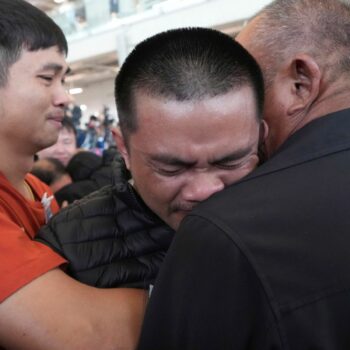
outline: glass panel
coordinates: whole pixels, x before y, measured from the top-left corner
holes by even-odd
[[[133,15],[137,13],[149,10],[154,5],[167,0],[76,0],[78,1],[65,3],[56,10],[49,13],[49,14],[62,29],[68,37],[73,34],[86,31],[87,33],[89,29],[98,27],[120,18]],[[180,2],[184,0],[176,0]]]

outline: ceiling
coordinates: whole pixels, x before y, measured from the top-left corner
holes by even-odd
[[[110,53],[101,55],[92,57],[92,58],[71,63],[70,66],[71,71],[66,79],[66,83],[68,86],[68,88],[75,87],[86,87],[92,84],[108,79],[114,79],[119,69],[118,57],[116,52],[112,52]]]
[[[118,65],[117,52],[106,54],[99,56],[95,56],[89,59],[75,62],[70,65],[71,71],[66,80],[68,87],[84,87],[106,79],[114,79],[118,70]],[[53,0],[25,0],[45,12],[49,12],[59,7],[64,2],[74,2],[74,0],[55,1]]]
[[[109,79],[114,79],[119,69],[119,65],[117,52],[110,52],[112,53],[105,54],[76,62],[70,64],[71,71],[66,79],[67,86],[68,88],[81,87],[87,87],[98,82]],[[59,0],[53,1],[55,0],[25,0],[37,7],[46,12],[52,11],[60,6],[64,2],[74,2],[74,0],[61,0],[61,4]],[[242,26],[242,21],[222,25],[216,28],[217,29],[224,32],[229,35],[234,36]]]
[[[28,2],[46,12],[54,9],[60,5],[60,3],[57,3],[53,0],[25,0]],[[71,0],[67,0],[69,1]]]

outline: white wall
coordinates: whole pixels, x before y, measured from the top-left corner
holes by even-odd
[[[213,27],[249,18],[272,0],[169,0],[159,4],[149,11],[121,19],[114,25],[109,24],[104,27],[99,27],[85,35],[69,40],[69,52],[68,61],[72,62],[104,53],[117,51],[121,62],[132,48],[140,41],[156,33],[167,29],[186,26],[192,26]],[[111,114],[116,115],[116,111],[114,99],[114,79],[98,82],[88,87],[84,87],[84,93],[74,96],[77,104],[84,104],[88,107],[84,114],[84,120],[82,124],[86,122],[90,115],[102,111],[103,105],[109,106]]]
[[[119,19],[113,23],[111,22],[97,28],[94,28],[85,33],[79,33],[74,37],[69,37],[69,47],[68,62],[73,62],[85,59],[92,56],[115,51],[119,52],[120,61],[123,61],[125,55],[140,41],[163,30],[186,26],[193,26],[212,27],[248,18],[272,1],[270,0],[173,0],[168,0],[153,7],[152,9],[136,15]]]
[[[116,116],[116,109],[114,99],[114,79],[110,79],[96,83],[92,85],[84,87],[83,93],[73,96],[76,104],[80,105],[84,103],[87,107],[87,110],[83,112],[83,117],[81,121],[81,126],[84,126],[88,120],[90,115],[102,112],[104,104],[110,108],[110,113],[114,116]]]

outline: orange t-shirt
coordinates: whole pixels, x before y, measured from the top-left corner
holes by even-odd
[[[54,268],[66,262],[65,260],[48,247],[40,243],[33,240],[39,228],[46,223],[49,217],[59,209],[57,203],[53,198],[49,187],[34,176],[30,174],[25,177],[26,182],[30,187],[36,199],[30,201],[20,194],[4,176],[0,172],[0,302],[34,279]]]

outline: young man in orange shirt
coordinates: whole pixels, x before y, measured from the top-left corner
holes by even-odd
[[[70,100],[64,86],[64,79],[68,69],[65,57],[67,50],[67,42],[61,30],[48,16],[23,0],[0,0],[0,161],[0,348],[41,349],[99,349],[115,348],[116,344],[127,349],[135,346],[131,339],[136,339],[145,300],[143,291],[123,289],[99,290],[79,283],[69,277],[59,268],[66,261],[49,248],[32,240],[38,230],[58,208],[48,187],[28,173],[33,166],[34,154],[56,142],[63,117],[63,110]]]

